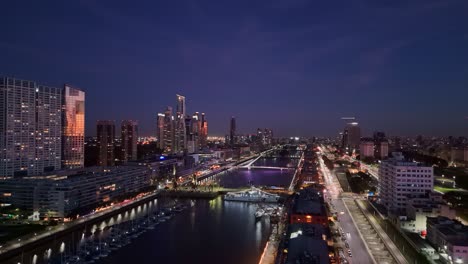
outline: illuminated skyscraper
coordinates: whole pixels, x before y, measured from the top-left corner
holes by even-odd
[[[72,169],[73,168],[80,168],[84,166],[84,147],[85,125],[85,92],[65,84],[62,96],[63,98],[62,123],[62,168]]]
[[[203,148],[207,146],[208,127],[208,123],[205,116],[205,113],[202,113],[200,123],[199,137],[200,137],[199,141],[200,143],[200,147]]]
[[[186,114],[186,108],[185,97],[177,94],[176,96],[177,98],[176,116],[175,119],[175,142],[174,149],[177,154],[178,151],[178,153],[182,152],[186,149],[187,145],[186,128],[185,120]]]
[[[138,122],[130,120],[124,120],[121,124],[121,136],[122,154],[122,158],[123,162],[134,160],[137,160],[137,150],[138,128]]]
[[[164,114],[160,113],[158,114],[157,125],[157,132],[158,142],[159,148],[163,150],[164,153],[174,153],[174,141],[175,134],[174,123],[174,117],[172,111],[172,107],[168,106]]]
[[[61,138],[62,124],[62,88],[47,87],[38,84],[35,82],[5,77],[0,79],[0,176],[5,177],[10,177],[33,176],[48,171],[56,170],[61,168],[61,149],[62,142]]]
[[[358,149],[360,144],[361,137],[360,128],[357,122],[351,122],[353,123],[348,123],[345,128],[343,134],[342,143],[342,147],[344,148],[348,148],[348,152],[349,150],[350,152],[354,149]]]
[[[236,120],[234,116],[232,116],[231,119],[230,124],[230,128],[229,141],[230,145],[234,145],[236,142],[235,138],[236,136]]]
[[[99,166],[113,166],[115,163],[114,152],[115,130],[115,125],[114,121],[101,120],[97,122],[97,139],[99,151]]]

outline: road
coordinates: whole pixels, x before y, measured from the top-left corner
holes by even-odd
[[[364,243],[364,241],[359,232],[354,222],[346,208],[340,194],[344,193],[343,192],[337,178],[325,165],[320,154],[319,156],[319,161],[320,169],[326,182],[327,192],[325,197],[330,206],[331,211],[337,213],[339,222],[336,222],[336,226],[335,230],[341,228],[346,238],[345,242],[338,238],[336,245],[337,247],[341,247],[346,252],[347,249],[344,243],[347,242],[352,253],[352,257],[350,257],[345,253],[348,263],[375,263],[371,256]]]

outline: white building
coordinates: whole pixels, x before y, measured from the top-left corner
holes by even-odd
[[[93,167],[76,170],[58,171],[51,175],[43,176],[27,177],[16,179],[7,179],[0,182],[0,203],[7,204],[11,204],[16,207],[29,211],[30,213],[39,212],[41,217],[63,218],[88,213],[97,207],[111,202],[118,198],[137,193],[149,186],[152,174],[151,170],[145,166],[122,166],[118,167]]]
[[[423,195],[416,195],[408,196],[406,211],[406,216],[399,216],[399,223],[396,224],[402,229],[409,232],[420,233],[424,233],[426,230],[427,217],[432,217],[443,216],[452,219],[456,219],[456,214],[455,210],[450,208],[445,202],[442,197],[442,194],[433,192]]]
[[[366,157],[374,157],[374,143],[372,139],[362,139],[360,145],[360,152],[361,160]]]
[[[47,87],[38,84],[35,82],[5,77],[0,79],[0,177],[18,177],[36,175],[48,171],[56,170],[61,168],[61,158],[62,144],[61,140],[62,124],[62,88]]]
[[[425,166],[416,162],[405,161],[402,153],[395,152],[392,159],[382,161],[379,171],[379,177],[380,181],[379,186],[380,203],[384,205],[389,211],[404,211],[407,205],[407,201],[410,195],[425,194],[432,192],[433,188],[433,168],[429,166]]]

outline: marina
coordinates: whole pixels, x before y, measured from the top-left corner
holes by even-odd
[[[50,263],[131,263],[137,255],[140,263],[152,263],[156,260],[163,263],[213,263],[213,259],[221,258],[223,263],[258,263],[267,241],[281,208],[277,203],[279,196],[263,192],[259,187],[249,188],[254,183],[269,183],[265,185],[279,189],[289,185],[293,176],[293,171],[287,170],[234,168],[218,174],[210,180],[217,182],[218,189],[204,198],[196,199],[195,195],[204,196],[201,186],[198,191],[188,189],[164,192],[152,199],[95,223],[74,230],[69,234],[55,237],[52,243],[26,251],[4,263],[29,263],[33,264]],[[246,189],[252,199],[243,201],[235,198],[230,200],[230,195],[238,193],[237,189]],[[297,165],[297,159],[282,161],[281,166],[293,162]],[[236,246],[235,250],[229,249],[234,243]],[[221,195],[228,193],[227,198]],[[286,157],[275,160],[289,159]],[[246,172],[250,177],[244,177]],[[262,198],[253,198],[257,195]]]

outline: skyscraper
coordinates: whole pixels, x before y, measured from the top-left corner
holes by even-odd
[[[347,124],[344,130],[343,135],[342,147],[344,148],[348,148],[348,152],[349,150],[350,152],[354,149],[358,149],[360,144],[361,133],[360,132],[360,128],[357,122],[353,122]]]
[[[203,148],[207,146],[208,127],[208,123],[205,116],[205,113],[202,113],[200,122],[201,124],[199,131],[199,135],[200,139],[199,141],[200,143],[200,147]]]
[[[172,107],[168,106],[164,114],[160,113],[158,114],[157,125],[157,132],[158,142],[159,148],[163,150],[164,153],[174,153],[174,141],[175,134],[174,123],[174,117],[172,111]]]
[[[176,96],[177,98],[176,116],[175,119],[175,143],[174,150],[179,153],[184,151],[185,150],[187,146],[186,127],[185,121],[186,113],[186,108],[185,97],[177,94]]]
[[[236,120],[234,116],[231,117],[230,126],[230,132],[229,139],[230,145],[234,145],[236,142],[235,138],[236,136]]]
[[[97,123],[97,139],[99,151],[99,166],[112,166],[115,164],[114,153],[115,129],[115,125],[114,121],[103,120],[99,120]]]
[[[138,128],[138,122],[131,120],[124,120],[121,124],[121,136],[122,154],[122,158],[123,162],[134,160],[137,160],[137,150]]]
[[[72,169],[73,168],[80,168],[84,166],[84,147],[85,125],[85,92],[65,84],[62,96],[63,100],[62,119],[62,168]]]
[[[61,160],[62,142],[61,138],[62,124],[62,88],[56,88],[39,85],[35,82],[6,77],[2,77],[0,81],[0,177],[10,177],[33,176],[48,171],[56,170],[61,168]]]

